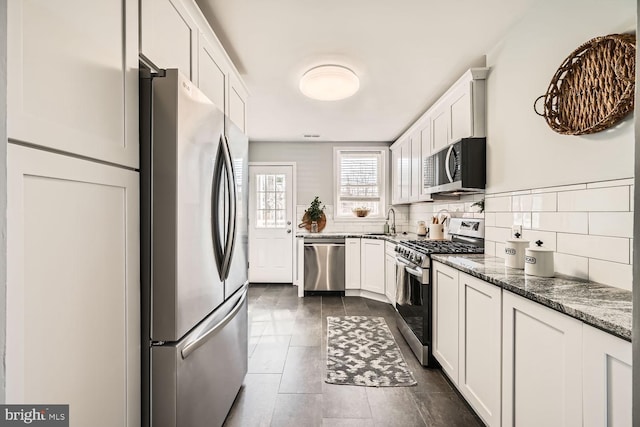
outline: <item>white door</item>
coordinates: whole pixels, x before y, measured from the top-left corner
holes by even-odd
[[[293,283],[293,255],[294,227],[293,198],[294,174],[292,165],[250,165],[249,230],[250,235],[249,248],[249,282]]]

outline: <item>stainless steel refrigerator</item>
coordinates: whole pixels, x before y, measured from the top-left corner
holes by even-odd
[[[143,425],[157,427],[218,426],[222,424],[242,384],[248,365],[247,272],[248,140],[196,86],[176,70],[168,69],[154,74],[141,70],[140,89],[141,179],[142,338],[143,370],[142,387]]]

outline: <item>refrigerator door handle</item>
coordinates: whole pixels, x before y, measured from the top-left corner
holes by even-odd
[[[218,331],[231,321],[242,307],[247,297],[247,291],[245,288],[242,295],[236,304],[226,316],[218,323],[214,326],[195,338],[191,341],[185,344],[181,352],[182,359],[186,359],[191,354],[204,344],[205,344],[207,340],[214,336]]]
[[[222,276],[223,280],[228,278],[231,265],[231,260],[235,243],[237,222],[236,213],[237,203],[235,175],[234,173],[232,160],[227,138],[223,135],[222,139],[223,153],[227,175],[227,179],[229,192],[229,202],[228,219],[224,252],[223,251],[224,257],[222,265]]]
[[[222,235],[220,228],[220,210],[218,205],[220,200],[220,192],[224,184],[223,180],[224,162],[224,139],[221,135],[219,145],[214,163],[212,182],[211,199],[211,217],[212,239],[214,255],[220,279],[224,281],[225,277],[223,269],[225,255],[222,240]]]

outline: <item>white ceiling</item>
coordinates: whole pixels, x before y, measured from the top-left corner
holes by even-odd
[[[416,119],[469,67],[485,65],[484,54],[499,42],[502,34],[525,13],[535,0],[210,0],[196,0],[242,76],[251,93],[248,103],[248,131],[251,141],[303,141],[305,134],[321,135],[315,141],[393,141]],[[338,101],[317,101],[306,98],[298,89],[298,80],[307,69],[321,64],[336,64],[350,67],[360,78],[360,90],[354,97]]]

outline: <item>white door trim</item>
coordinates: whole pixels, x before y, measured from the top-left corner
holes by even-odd
[[[296,217],[297,209],[297,177],[296,162],[248,162],[249,171],[254,166],[276,167],[279,166],[292,166],[292,194],[293,212],[292,231],[294,234],[292,241],[292,251],[293,255],[292,264],[295,272],[297,264],[296,242],[297,228],[297,221]],[[251,210],[247,208],[248,214],[248,220],[251,221],[252,219],[253,212],[248,212]],[[251,232],[251,227],[249,227],[248,234],[249,243],[252,239]],[[296,286],[297,284],[294,273],[293,278],[293,282]],[[252,191],[251,182],[249,186],[249,191]]]

